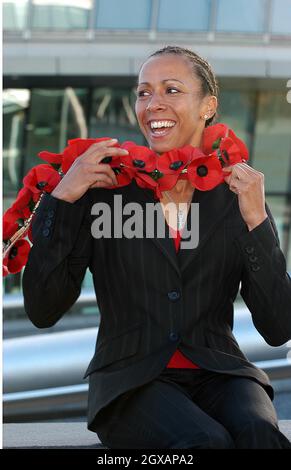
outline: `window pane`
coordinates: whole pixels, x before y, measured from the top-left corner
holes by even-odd
[[[42,162],[36,155],[42,150],[46,150],[54,152],[62,151],[69,139],[79,137],[87,137],[86,111],[87,97],[87,90],[67,88],[65,89],[33,89],[31,95],[31,103],[29,115],[29,123],[27,127],[27,142],[25,168],[25,173],[33,166]]]
[[[273,0],[273,9],[271,21],[271,32],[278,34],[291,34],[291,0]]]
[[[28,89],[8,89],[3,91],[3,160],[4,210],[10,204],[10,200],[6,207],[6,198],[10,198],[15,196],[20,186],[20,168],[23,149],[23,141],[25,112],[29,105],[30,93]]]
[[[291,152],[291,120],[290,105],[286,99],[285,89],[284,92],[270,91],[261,91],[259,97],[255,135],[254,156],[253,163],[256,168],[265,174],[265,185],[267,191],[275,191],[284,192],[288,190]]]
[[[20,30],[24,29],[26,25],[26,20],[28,0],[9,0],[11,1],[4,0],[3,5],[3,30]]]
[[[266,201],[271,211],[275,221],[278,231],[280,241],[280,245],[283,252],[286,258],[287,264],[287,270],[291,275],[291,223],[290,219],[291,213],[291,203],[286,196],[278,197],[273,197],[267,196]]]
[[[163,30],[191,30],[199,31],[208,30],[209,26],[210,4],[210,0],[180,0],[178,4],[176,0],[160,0],[160,4],[158,22],[158,29]]]
[[[96,27],[102,29],[148,29],[150,26],[151,1],[147,0],[97,0],[97,12]]]
[[[33,0],[32,21],[32,27],[35,29],[47,29],[51,30],[56,29],[85,29],[88,27],[90,10],[92,7],[92,0]]]
[[[119,89],[106,87],[100,88],[94,90],[92,102],[92,112],[90,120],[90,137],[101,137],[106,136],[114,138],[118,138],[121,142],[128,140],[132,140],[139,144],[144,144],[144,138],[139,130],[134,110],[135,94],[129,89]]]
[[[248,147],[250,146],[252,129],[250,127],[251,122],[252,124],[255,102],[255,92],[232,90],[225,90],[220,92],[219,107],[219,121],[225,123],[234,130],[238,137],[242,139]]]
[[[2,94],[3,102],[3,213],[12,205],[16,198],[19,188],[22,187],[22,179],[21,170],[23,155],[23,144],[24,136],[25,116],[30,100],[30,92],[26,89],[5,89]],[[3,293],[19,293],[20,289],[21,272],[17,274],[8,276],[3,279]]]
[[[235,0],[235,3],[231,0],[218,0],[217,11],[217,23],[216,27],[217,31],[234,32],[252,32],[256,33],[263,32],[264,28],[264,17],[266,9],[266,4],[265,0]]]

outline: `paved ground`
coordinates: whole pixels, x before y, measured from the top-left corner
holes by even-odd
[[[103,448],[100,443],[95,434],[87,430],[86,423],[82,422],[79,423],[74,422],[70,423],[34,423],[12,424],[4,424],[3,431],[3,448],[43,448]],[[279,422],[281,431],[291,440],[291,421],[284,420]]]
[[[291,420],[291,395],[290,391],[288,392],[276,393],[274,401],[274,405],[276,409],[279,421],[280,420]]]

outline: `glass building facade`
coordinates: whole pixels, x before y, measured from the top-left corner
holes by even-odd
[[[176,0],[40,0],[3,0],[3,25],[4,31],[20,32],[26,30],[36,31],[41,30],[53,31],[62,30],[85,30],[89,29],[112,30],[140,30],[175,31],[211,31],[232,33],[236,32],[260,34],[267,33],[278,35],[291,35],[291,0],[180,0],[178,4]]]
[[[134,47],[134,34],[143,35],[145,43],[145,57],[149,48],[158,48],[146,41],[153,34],[164,38],[163,42],[174,43],[181,33],[195,35],[207,44],[212,41],[228,41],[231,46],[236,40],[246,47],[252,42],[266,44],[279,40],[291,45],[291,0],[180,0],[179,4],[172,0],[3,0],[4,49],[7,43],[11,48],[14,41],[34,41],[38,38],[54,39],[59,34],[67,34],[67,38],[87,38],[88,43],[95,44],[99,34],[104,34],[113,45],[118,43],[113,34],[127,34]],[[68,139],[76,137],[89,137],[110,136],[143,144],[144,140],[138,128],[134,110],[136,74],[108,76],[100,74],[97,81],[83,73],[78,77],[67,75],[58,81],[40,73],[37,78],[27,75],[18,77],[18,87],[13,86],[12,74],[6,74],[4,70],[3,110],[4,114],[3,153],[4,187],[4,209],[10,206],[22,185],[23,177],[31,167],[41,162],[36,155],[43,149],[58,152],[64,148]],[[252,80],[247,77],[217,75],[220,86],[220,103],[218,120],[227,123],[249,145],[251,165],[265,174],[266,198],[276,220],[282,247],[286,257],[289,272],[291,272],[291,105],[287,98],[287,80],[291,78],[291,71],[289,75],[272,78],[265,77]],[[5,302],[21,294],[21,273],[4,279]],[[90,276],[86,275],[84,289],[92,289]]]

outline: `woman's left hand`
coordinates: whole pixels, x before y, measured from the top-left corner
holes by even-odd
[[[255,170],[245,163],[237,163],[235,165],[223,168],[223,172],[227,173],[224,178],[230,189],[238,195],[239,208],[242,216],[245,222],[248,227],[249,231],[253,229],[265,220],[268,215],[265,208],[264,179],[264,174],[256,170]]]

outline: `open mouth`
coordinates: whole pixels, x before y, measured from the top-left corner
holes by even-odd
[[[152,120],[148,122],[148,125],[150,132],[152,138],[161,138],[169,135],[172,131],[176,124],[176,122],[172,120]]]

